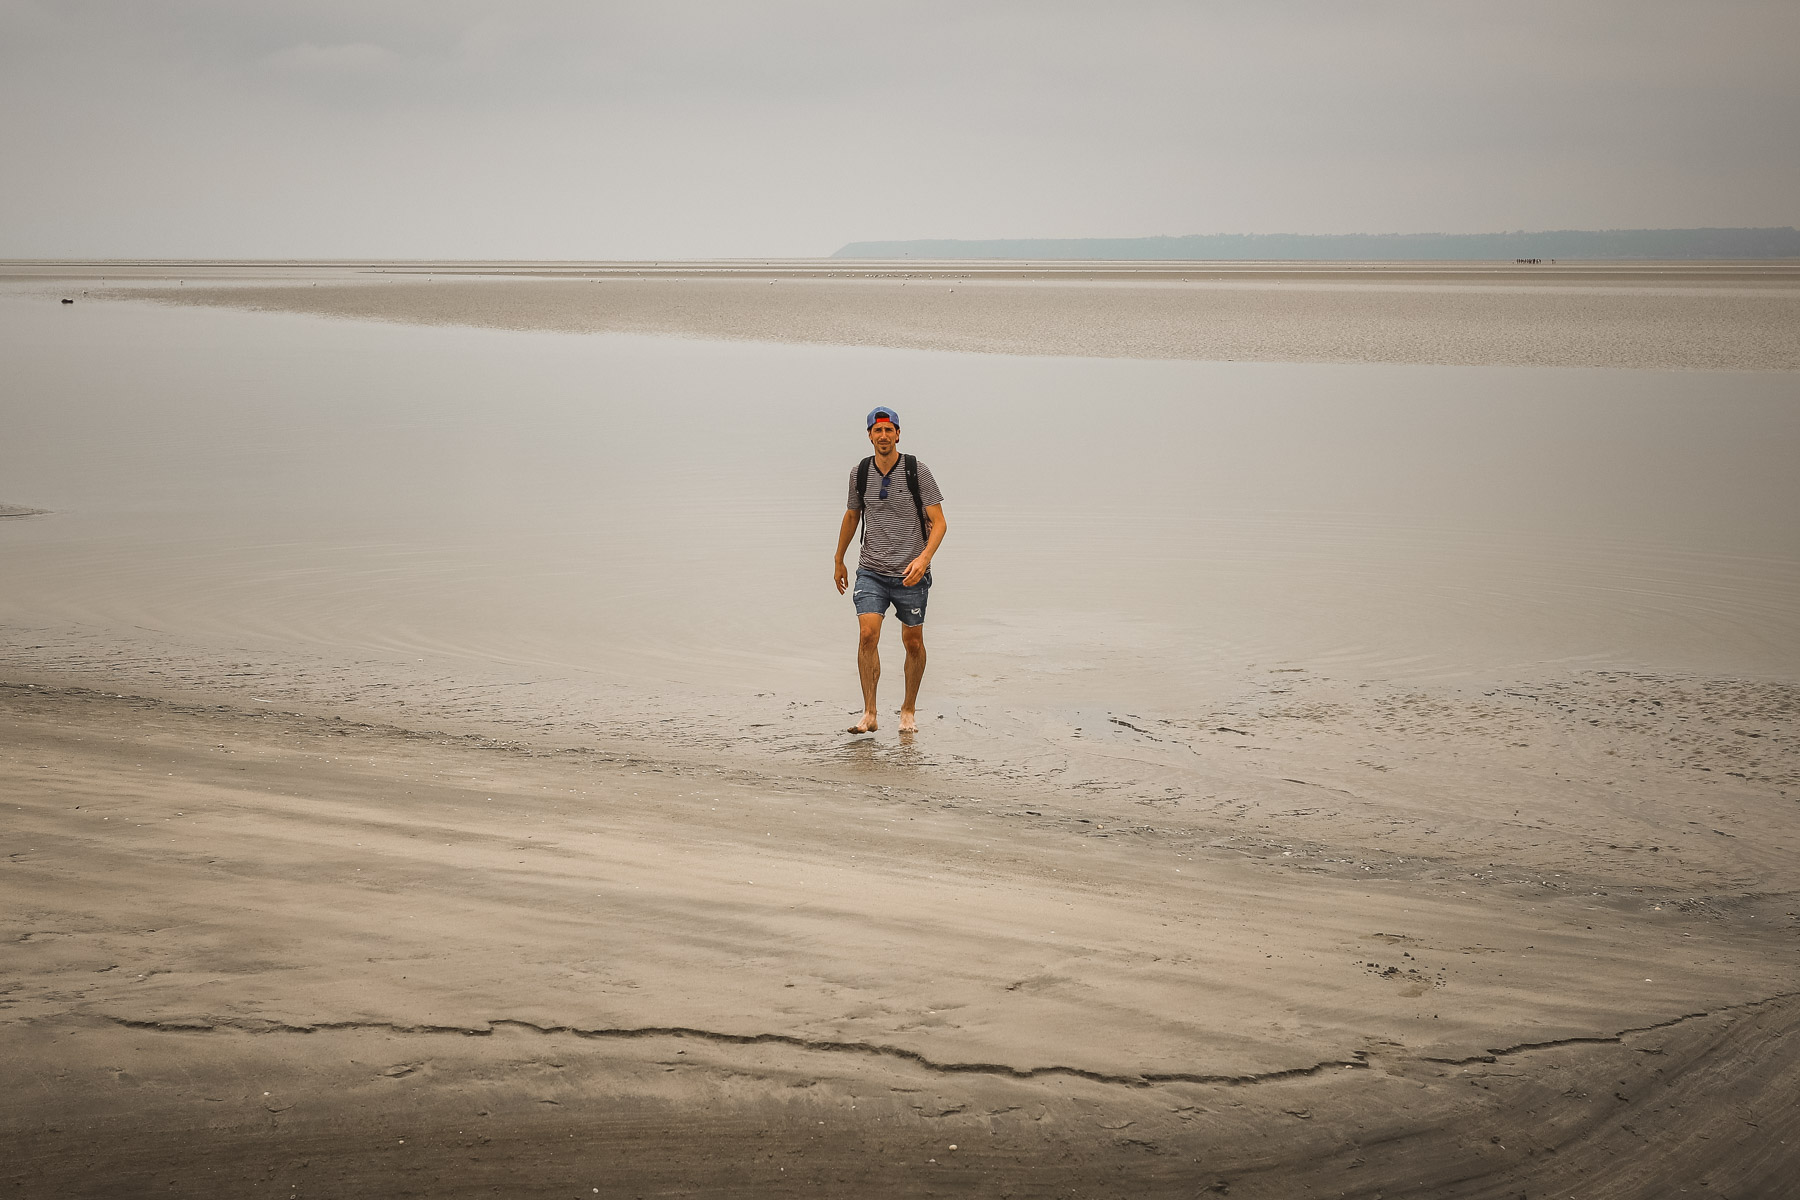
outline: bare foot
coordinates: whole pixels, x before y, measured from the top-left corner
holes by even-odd
[[[848,731],[854,733],[867,733],[877,731],[877,718],[875,713],[865,713],[861,720],[856,724],[849,727]]]
[[[900,714],[899,732],[904,733],[917,733],[916,715],[913,711],[902,710]]]

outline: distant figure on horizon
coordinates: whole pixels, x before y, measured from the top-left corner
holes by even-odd
[[[859,625],[858,665],[864,702],[863,717],[849,732],[866,733],[877,730],[876,694],[880,671],[878,647],[883,618],[891,603],[900,622],[905,653],[905,692],[900,714],[900,732],[916,732],[916,700],[926,663],[923,626],[931,581],[930,564],[947,531],[940,490],[928,468],[912,455],[901,455],[897,449],[900,433],[897,415],[891,408],[877,407],[866,416],[866,431],[876,454],[861,461],[850,473],[848,501],[834,561],[834,580],[840,596],[850,585],[844,555],[861,520],[863,538],[853,597]]]

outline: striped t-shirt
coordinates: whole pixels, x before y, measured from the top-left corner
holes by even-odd
[[[848,483],[848,509],[863,512],[863,541],[858,568],[887,576],[904,576],[906,565],[924,551],[925,540],[921,532],[918,514],[904,476],[904,458],[902,454],[887,478],[887,499],[881,499],[883,478],[876,464],[870,463],[864,495],[856,495],[857,468],[852,467]],[[920,498],[925,508],[943,503],[943,497],[928,467],[915,459],[919,474]]]

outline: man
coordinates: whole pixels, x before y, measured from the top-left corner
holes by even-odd
[[[864,734],[877,729],[876,691],[880,672],[878,645],[884,614],[891,604],[901,624],[905,659],[905,692],[900,714],[900,732],[916,732],[916,699],[926,663],[923,624],[931,581],[930,564],[946,533],[941,493],[930,471],[913,456],[899,454],[900,427],[894,410],[879,406],[867,415],[867,435],[876,453],[851,470],[847,510],[842,519],[834,569],[836,588],[843,595],[849,583],[844,555],[861,519],[864,533],[853,598],[859,625],[858,665],[864,702],[863,717],[849,731]]]

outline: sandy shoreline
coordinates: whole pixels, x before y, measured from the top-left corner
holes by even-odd
[[[1792,688],[1604,679],[1451,711],[1441,695],[1300,719],[1297,700],[1192,741],[1219,789],[1209,801],[1153,807],[1084,790],[945,792],[924,773],[754,769],[664,762],[631,747],[533,745],[282,712],[15,685],[0,689],[7,796],[6,1055],[20,1081],[4,1108],[9,1181],[29,1194],[291,1194],[398,1195],[557,1194],[574,1182],[614,1190],[703,1190],[750,1178],[773,1195],[841,1188],[902,1196],[1002,1182],[1015,1194],[1187,1195],[1223,1179],[1234,1195],[1501,1195],[1583,1183],[1582,1195],[1647,1196],[1676,1178],[1755,1195],[1791,1170],[1800,1066],[1765,1049],[1796,1025]],[[1330,772],[1380,716],[1377,766],[1352,799]],[[1733,735],[1669,736],[1727,709],[1758,744],[1750,771]],[[1556,738],[1551,755],[1505,771],[1508,742]],[[1641,1166],[1616,1170],[1627,1143]]]
[[[1073,363],[1066,355],[1795,369],[1795,270],[1768,265],[1386,268],[1251,265],[1205,283],[1123,269],[813,264],[260,266],[3,264],[26,366],[11,496],[57,514],[4,523],[14,573],[0,648],[0,1024],[0,1190],[21,1196],[804,1195],[1623,1197],[1780,1195],[1799,1162],[1800,698],[1791,657],[1790,378],[1312,368],[1304,384],[1202,363]],[[1243,525],[1173,525],[1119,550],[1126,509],[1040,530],[976,499],[934,640],[933,708],[918,739],[845,736],[837,606],[812,614],[796,581],[715,646],[684,631],[685,598],[741,544],[780,564],[792,497],[714,531],[686,436],[645,416],[714,421],[755,381],[799,414],[760,453],[800,489],[836,446],[806,442],[814,409],[911,355],[404,331],[348,321],[994,351],[1065,358],[960,360],[910,379],[978,434],[987,389],[1011,388],[1033,412],[1072,380],[1063,454],[1109,435],[1081,421],[1088,395],[1139,389],[1127,462],[1099,486],[1130,497],[1161,476],[1146,379],[1171,375],[1169,415],[1212,388],[1219,490],[1148,494],[1200,515],[1230,498],[1258,505]],[[1318,476],[1321,507],[1372,505],[1367,473],[1428,508],[1460,492],[1501,532],[1273,520]],[[1059,535],[1121,589],[1020,599],[1009,587]],[[526,553],[427,537],[474,487],[492,487],[506,545],[568,508]],[[1335,412],[1433,426],[1406,462],[1352,440]],[[608,498],[683,514],[645,548],[608,541]],[[1537,509],[1588,522],[1545,551],[1529,532]],[[343,324],[194,311],[191,305],[320,314]],[[353,523],[411,503],[429,520]],[[802,531],[785,578],[819,558]],[[1387,412],[1406,375],[1425,395]],[[1196,610],[1212,643],[1179,641]],[[1153,573],[1177,550],[1196,572]],[[557,398],[534,409],[500,385]]]
[[[813,261],[785,263],[283,265],[13,264],[0,267],[0,277],[23,282],[91,282],[94,295],[372,320],[563,332],[610,332],[1010,354],[1200,360],[1765,370],[1800,370],[1800,269],[1791,264],[1110,264],[865,264]]]

